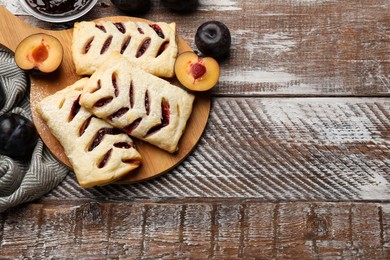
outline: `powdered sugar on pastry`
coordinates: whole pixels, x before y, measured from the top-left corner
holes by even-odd
[[[153,24],[149,24],[144,22],[134,22],[130,21],[113,23],[108,21],[101,21],[97,22],[85,22],[75,23],[74,27],[72,43],[72,53],[77,75],[90,75],[109,57],[115,52],[118,52],[128,59],[131,65],[141,68],[154,75],[161,77],[174,77],[174,64],[177,56],[178,50],[176,39],[176,26],[174,22],[170,24],[161,22]]]
[[[130,62],[117,52],[113,56],[103,63],[91,77],[84,89],[80,101],[81,105],[98,117],[103,119],[116,127],[141,140],[148,142],[169,152],[175,152],[178,148],[178,143],[183,133],[192,111],[194,96],[186,91],[164,80],[132,66]]]
[[[87,83],[88,79],[81,79],[74,84],[42,100],[37,107],[38,112],[46,122],[52,134],[58,139],[62,146],[72,165],[78,181],[82,187],[91,187],[97,185],[104,185],[112,182],[130,173],[140,165],[141,161],[141,156],[135,148],[133,142],[129,136],[100,119],[96,117],[79,105],[79,101],[82,89]]]

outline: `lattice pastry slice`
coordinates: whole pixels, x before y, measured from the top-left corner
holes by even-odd
[[[82,187],[91,187],[97,185],[104,185],[114,181],[129,173],[140,165],[141,161],[141,156],[135,148],[130,137],[126,134],[100,119],[95,117],[89,112],[80,106],[79,101],[82,89],[88,80],[86,79],[81,79],[74,84],[42,100],[37,107],[38,112],[46,122],[51,132],[59,141],[63,147],[72,165],[78,181]]]
[[[178,49],[176,39],[176,28],[175,23],[168,24],[162,22],[153,24],[149,24],[144,22],[135,22],[129,21],[116,23],[105,21],[99,22],[85,22],[75,23],[74,27],[72,45],[72,54],[76,69],[76,73],[80,75],[91,75],[98,67],[102,63],[115,52],[119,52],[131,62],[132,66],[136,66],[145,70],[150,73],[160,77],[174,77],[174,65],[177,55]]]
[[[123,57],[119,53],[115,53],[112,57],[107,60],[91,77],[84,89],[80,101],[81,105],[98,117],[103,119],[132,136],[150,143],[163,149],[170,152],[175,152],[178,148],[178,143],[185,129],[187,121],[192,111],[194,96],[186,91],[140,69],[132,67],[128,60]]]

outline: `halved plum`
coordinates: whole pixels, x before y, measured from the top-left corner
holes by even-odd
[[[175,73],[177,78],[182,85],[190,90],[195,91],[205,91],[210,89],[216,85],[219,79],[220,74],[220,70],[218,62],[214,58],[208,57],[201,58],[193,52],[188,51],[183,53],[178,56],[175,65]]]
[[[36,33],[38,34],[33,34],[27,37],[20,42],[15,51],[15,60],[17,65],[22,69],[26,71],[37,70],[44,73],[49,73],[55,71],[60,65],[62,61],[63,57],[63,49],[62,45],[58,39],[51,35],[44,33]]]

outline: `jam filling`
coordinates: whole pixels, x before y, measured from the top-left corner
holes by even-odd
[[[117,73],[114,72],[112,75],[112,84],[114,89],[114,93],[115,97],[118,97],[119,93],[119,90],[117,80]]]
[[[111,148],[103,157],[101,161],[99,162],[98,167],[99,169],[104,167],[107,163],[110,157],[111,157],[112,151],[113,149]]]
[[[150,113],[150,105],[148,91],[146,91],[145,96],[145,102],[144,100],[146,113],[148,116]]]
[[[137,29],[140,34],[144,34],[144,32],[139,26]]]
[[[104,54],[111,44],[113,36],[111,34],[106,40],[104,43],[100,52],[101,55]]]
[[[113,146],[117,148],[124,149],[129,149],[133,147],[132,145],[126,142],[117,142],[119,143],[115,143]]]
[[[142,120],[142,118],[137,118],[139,119],[134,120],[131,124],[123,128],[123,129],[126,133],[131,134],[133,130],[134,131],[136,129]]]
[[[141,57],[146,51],[147,50],[149,46],[151,41],[150,38],[148,38],[144,40],[137,52],[136,57],[137,58]]]
[[[107,97],[103,98],[97,101],[94,105],[96,107],[102,107],[106,105],[112,101],[114,99],[111,97]]]
[[[168,101],[164,99],[163,99],[161,103],[162,113],[162,127],[164,127],[168,125],[170,121],[170,105]]]
[[[90,49],[92,43],[94,39],[94,37],[91,38],[87,41],[85,45],[83,54],[89,53],[88,52]]]
[[[124,107],[120,109],[109,116],[108,115],[108,119],[112,121],[113,119],[123,116],[127,111],[128,113],[129,109],[128,107]]]
[[[70,112],[68,119],[68,122],[72,121],[77,114],[80,110],[81,107],[79,103],[80,99],[80,95],[81,96],[80,94],[74,102],[73,102]]]
[[[117,22],[119,23],[114,23],[115,26],[118,30],[119,31],[123,34],[127,31],[126,30],[123,24],[124,23]]]
[[[79,136],[82,136],[84,134],[90,123],[92,118],[94,117],[92,116],[90,117],[86,120],[84,122],[79,130]]]
[[[99,29],[105,33],[107,32],[105,27],[102,25],[100,25],[96,24],[95,27]]]
[[[132,82],[130,82],[129,98],[130,100],[130,108],[133,108],[134,106],[134,88]]]
[[[169,45],[169,41],[164,41],[166,42],[163,42],[159,49],[157,54],[156,57],[156,58],[162,54],[168,47]]]
[[[160,26],[156,24],[153,24],[149,25],[156,33],[160,38],[164,39],[165,37],[165,35],[164,35]]]
[[[121,47],[120,53],[123,54],[127,48],[130,42],[131,38],[132,37],[128,36],[123,43]]]
[[[121,131],[115,128],[101,128],[96,134],[93,140],[88,149],[88,151],[91,151],[95,148],[101,143],[103,139],[106,134],[111,135],[116,135],[121,134]]]
[[[72,15],[84,9],[90,4],[91,0],[60,0],[62,1],[56,0],[26,0],[27,4],[32,8],[45,15],[55,17],[60,17]]]
[[[153,127],[146,133],[145,137],[147,137],[157,132],[169,124],[170,120],[170,107],[169,102],[164,99],[163,99],[161,103],[162,114],[161,117],[161,122],[160,124]]]

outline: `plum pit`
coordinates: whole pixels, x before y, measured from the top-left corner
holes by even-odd
[[[41,63],[45,61],[48,57],[49,55],[49,51],[44,42],[41,42],[41,44],[33,49],[32,53],[32,57],[35,62],[37,63]]]
[[[195,80],[200,78],[203,77],[206,72],[206,67],[202,64],[199,62],[195,62],[197,63],[192,63],[190,66],[190,72],[194,79]]]
[[[219,79],[220,71],[219,64],[214,58],[210,57],[206,57],[202,58],[193,52],[184,52],[178,56],[175,65],[175,73],[177,78],[182,85],[188,89],[194,91],[205,91],[210,89],[216,85]]]

